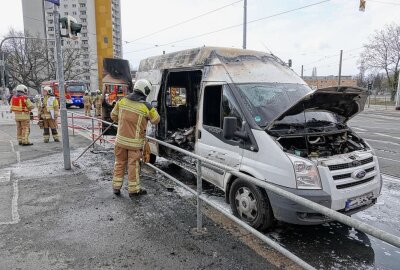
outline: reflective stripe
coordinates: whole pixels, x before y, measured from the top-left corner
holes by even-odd
[[[141,116],[140,114],[137,122],[136,131],[135,137],[136,139],[140,138],[141,125],[143,118],[142,114]]]

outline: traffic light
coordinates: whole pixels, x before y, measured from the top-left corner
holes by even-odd
[[[73,39],[77,39],[79,38],[78,35],[81,31],[82,27],[82,24],[77,23],[77,20],[74,18],[70,16],[65,17],[61,18],[60,17],[60,21],[61,27],[67,31],[67,35],[60,35],[63,37],[67,37]]]
[[[366,2],[366,0],[360,0],[359,9],[359,11],[364,12],[365,12]]]

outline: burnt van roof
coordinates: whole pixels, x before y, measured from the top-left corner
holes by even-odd
[[[234,48],[214,47],[200,47],[171,53],[152,57],[144,59],[140,62],[139,71],[147,71],[157,69],[185,68],[192,67],[201,67],[205,65],[211,64],[213,60],[221,59],[225,62],[232,62],[247,58],[257,58],[263,61],[275,61],[285,65],[280,59],[273,55],[264,52]]]

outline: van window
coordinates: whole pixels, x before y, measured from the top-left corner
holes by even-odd
[[[203,115],[203,124],[206,125],[216,127],[221,127],[221,104],[222,90],[222,86],[220,85],[218,86],[208,86],[206,87],[204,92]]]
[[[230,90],[226,86],[209,86],[205,88],[204,97],[203,122],[204,125],[221,128],[222,130],[224,117],[236,117],[237,119],[238,130],[241,130],[242,126],[243,117],[238,108],[238,106]]]
[[[177,107],[182,105],[186,106],[186,88],[178,87],[169,87],[167,91],[166,104],[170,107]]]

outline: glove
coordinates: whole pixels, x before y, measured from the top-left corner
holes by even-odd
[[[146,139],[143,151],[143,162],[145,163],[149,163],[150,161],[150,156],[151,152],[149,144],[147,140]]]

